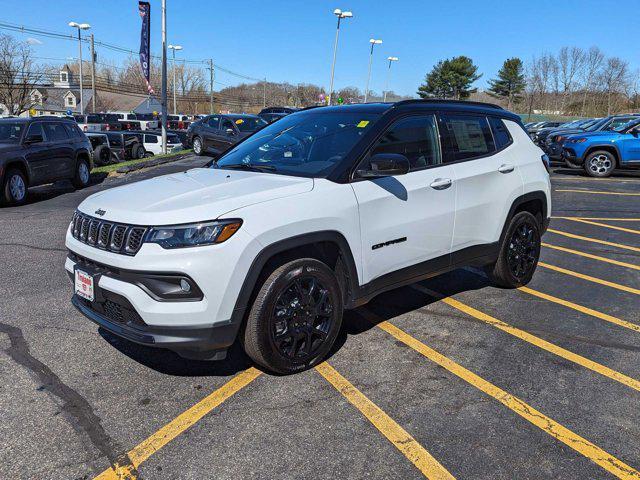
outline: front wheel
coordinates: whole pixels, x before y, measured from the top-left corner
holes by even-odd
[[[139,145],[135,148],[135,154],[134,154],[136,159],[140,159],[145,158],[146,152],[143,146]]]
[[[249,314],[243,338],[245,351],[257,364],[271,371],[281,374],[290,374],[310,368],[323,360],[330,350],[339,332],[343,314],[342,295],[338,281],[333,271],[326,265],[318,260],[307,258],[292,261],[276,269],[264,282],[260,288]]]
[[[611,175],[616,166],[616,160],[613,154],[608,151],[600,150],[602,151],[596,151],[588,155],[584,163],[584,167],[587,174],[593,177],[607,177]]]
[[[517,288],[529,283],[536,269],[540,254],[541,243],[540,226],[538,220],[530,212],[524,211],[516,214],[511,221],[501,245],[499,255],[496,263],[488,268],[489,275],[496,284],[504,288]]]
[[[203,154],[203,146],[202,141],[199,137],[195,136],[192,142],[193,146],[193,150],[194,154],[199,156]]]
[[[2,198],[4,204],[11,205],[21,205],[26,201],[28,184],[25,175],[19,169],[10,169],[6,172],[2,193]]]
[[[82,159],[77,162],[76,168],[75,175],[72,181],[73,186],[77,189],[83,188],[89,185],[90,181],[90,173],[89,166],[86,160]]]

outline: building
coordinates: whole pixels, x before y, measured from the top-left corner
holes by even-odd
[[[58,76],[51,86],[40,86],[31,91],[30,95],[32,104],[32,109],[36,111],[36,115],[63,115],[67,112],[78,113],[82,110],[80,103],[81,98],[79,85],[76,81],[73,74],[66,64],[58,71]],[[84,88],[82,92],[83,101],[85,106],[84,110],[87,111],[87,106],[91,104],[93,94],[91,89]]]

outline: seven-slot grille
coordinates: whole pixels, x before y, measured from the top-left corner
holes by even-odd
[[[147,228],[143,227],[121,224],[105,221],[76,212],[75,212],[72,219],[72,236],[83,243],[116,253],[131,255],[135,255],[142,245]]]

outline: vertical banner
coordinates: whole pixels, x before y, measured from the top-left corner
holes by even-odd
[[[149,94],[155,94],[150,83],[150,2],[139,1],[139,13],[142,20],[141,31],[139,55],[141,69],[146,83],[147,89]]]

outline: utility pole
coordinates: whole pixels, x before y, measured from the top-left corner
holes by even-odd
[[[162,0],[161,9],[162,13],[161,17],[162,31],[162,59],[161,106],[162,140],[162,153],[167,154],[167,133],[166,129],[167,125],[167,58],[166,29],[166,0]]]
[[[96,99],[95,76],[95,62],[96,58],[94,46],[94,37],[93,32],[90,36],[91,58],[91,73],[92,95],[92,113],[96,112],[96,103],[95,97]]]
[[[263,108],[266,108],[266,86],[267,80],[265,76],[263,84]]]
[[[214,98],[213,94],[214,84],[215,77],[214,64],[212,59],[209,59],[210,81],[210,114],[214,114]]]

